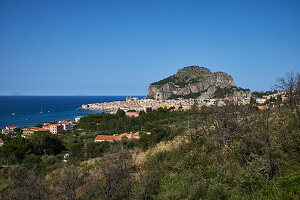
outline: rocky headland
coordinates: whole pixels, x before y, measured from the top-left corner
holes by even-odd
[[[250,92],[249,90],[240,88],[235,86],[233,78],[228,74],[224,72],[211,72],[208,68],[196,66],[189,66],[178,70],[176,74],[169,77],[161,80],[157,82],[151,83],[148,89],[148,98],[159,100],[181,98],[194,98],[198,97],[209,98],[224,98],[229,96],[233,96],[242,97],[247,96]]]

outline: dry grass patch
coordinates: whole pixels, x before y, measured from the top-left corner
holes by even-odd
[[[164,151],[170,151],[176,149],[189,142],[189,140],[187,136],[177,136],[171,141],[163,141],[159,143],[154,147],[150,149],[149,149],[145,152],[143,152],[137,153],[133,155],[133,160],[136,166],[140,166],[144,164],[147,160],[148,158],[153,156],[158,153]]]

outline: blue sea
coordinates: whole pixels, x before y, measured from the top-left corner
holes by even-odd
[[[110,102],[115,101],[122,101],[126,100],[126,96],[0,96],[0,128],[4,128],[7,126],[15,126],[19,127],[26,126],[32,126],[39,123],[50,122],[61,120],[72,120],[78,116],[84,116],[89,114],[100,113],[105,111],[97,110],[75,110],[83,104],[94,103]],[[16,115],[12,115],[13,112]]]

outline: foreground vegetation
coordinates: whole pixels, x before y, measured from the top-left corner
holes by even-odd
[[[195,109],[185,112],[181,111],[173,112],[169,109],[150,110],[136,118],[129,118],[120,111],[117,115],[105,114],[88,115],[80,122],[79,127],[90,131],[85,135],[81,135],[79,131],[58,136],[42,133],[38,133],[28,140],[20,137],[10,138],[3,138],[6,143],[1,149],[1,158],[3,167],[1,171],[1,199],[51,199],[55,198],[66,199],[298,199],[300,192],[300,124],[296,114],[285,106],[271,110],[261,111],[254,106],[246,106],[229,105],[222,107],[205,107],[200,110]],[[134,131],[142,129],[152,132],[152,135],[142,135],[139,140],[125,140],[113,143],[93,143],[94,136],[105,131],[120,132],[124,131],[126,125],[127,131]],[[69,153],[69,158],[64,158],[64,153]]]

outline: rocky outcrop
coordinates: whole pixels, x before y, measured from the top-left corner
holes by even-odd
[[[176,91],[177,87],[174,83],[170,82],[171,83],[167,83],[160,86],[152,85],[149,86],[148,91],[148,96],[149,98],[160,99],[167,99],[171,97],[174,93],[172,92]]]
[[[223,72],[217,72],[213,73],[208,69],[203,67],[195,66],[191,66],[180,69],[178,71],[176,74],[160,81],[151,84],[148,89],[148,98],[161,99],[159,100],[181,97],[185,98],[191,95],[198,96],[202,96],[208,98],[213,97],[217,89],[228,88],[235,87],[234,82],[231,76]]]
[[[185,67],[181,69],[178,70],[177,73],[178,74],[196,73],[197,74],[209,74],[213,73],[208,69],[203,67],[200,67],[197,65],[193,66],[191,66]]]

